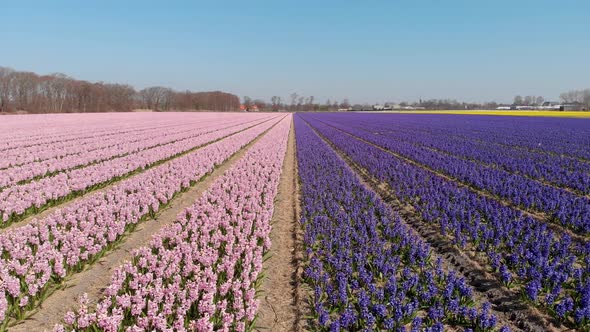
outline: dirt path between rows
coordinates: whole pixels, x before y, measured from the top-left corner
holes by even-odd
[[[229,169],[245,154],[247,150],[268,132],[273,126],[248,144],[203,178],[187,191],[179,194],[173,199],[167,207],[159,211],[155,219],[149,219],[139,224],[135,230],[124,237],[121,244],[115,249],[105,254],[102,258],[82,272],[73,275],[65,282],[63,286],[48,297],[30,317],[9,328],[9,331],[51,331],[55,325],[61,322],[66,312],[72,310],[76,307],[78,299],[82,294],[87,293],[91,305],[97,302],[104,290],[110,283],[114,270],[129,259],[133,250],[149,244],[150,238],[165,226],[173,223],[179,213],[183,212],[185,208],[193,204],[214,181],[221,176]]]
[[[264,265],[264,278],[261,286],[260,305],[255,331],[301,331],[302,299],[299,284],[302,271],[300,264],[302,257],[300,230],[298,219],[299,211],[299,201],[298,178],[296,161],[294,124],[292,123],[289,135],[288,144],[277,194],[275,201],[273,217],[271,221],[272,227],[270,236],[272,243],[268,259]]]
[[[458,248],[447,238],[443,237],[434,225],[425,223],[417,214],[412,206],[402,204],[392,193],[387,184],[381,183],[366,170],[358,165],[347,155],[313,127],[306,122],[315,133],[330,146],[347,165],[365,187],[375,193],[382,201],[386,202],[393,213],[398,213],[402,218],[402,222],[426,243],[430,243],[433,253],[433,262],[438,256],[442,259],[444,271],[454,271],[465,278],[467,282],[474,290],[473,296],[477,303],[490,302],[492,305],[492,311],[498,319],[498,326],[509,326],[512,331],[563,331],[567,329],[563,326],[557,328],[552,319],[535,308],[523,303],[520,296],[516,291],[506,289],[495,276],[486,271],[485,264],[483,265]]]

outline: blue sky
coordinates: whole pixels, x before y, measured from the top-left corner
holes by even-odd
[[[590,1],[439,1],[306,1],[24,1],[0,1],[0,65],[45,74],[57,71],[84,80],[128,83],[138,88],[154,85],[168,86],[181,90],[222,90],[267,100],[275,94],[287,99],[289,94],[312,95],[320,101],[348,98],[353,102],[411,101],[420,98],[452,98],[471,101],[511,101],[515,94],[544,96],[553,100],[563,91],[590,87]]]

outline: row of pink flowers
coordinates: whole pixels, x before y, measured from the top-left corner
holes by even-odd
[[[116,128],[106,132],[94,133],[89,136],[77,137],[75,136],[62,141],[50,142],[43,144],[34,144],[24,147],[9,149],[1,152],[4,157],[0,162],[0,169],[19,166],[34,162],[63,158],[69,155],[105,148],[121,143],[127,139],[134,141],[133,137],[127,137],[133,135],[149,135],[149,132],[160,131],[151,135],[156,136],[163,132],[170,134],[178,134],[187,129],[195,129],[204,125],[210,125],[234,121],[237,119],[225,119],[221,121],[210,116],[205,116],[191,119],[178,119],[178,122],[174,124],[159,124],[156,126],[127,128],[123,130]]]
[[[27,126],[20,131],[18,128],[8,128],[8,132],[13,136],[0,144],[0,152],[6,152],[17,149],[21,150],[29,148],[37,149],[41,147],[46,147],[54,145],[60,145],[66,147],[71,146],[73,142],[88,139],[108,138],[113,135],[128,133],[135,131],[148,130],[155,127],[159,128],[169,126],[169,123],[152,123],[143,121],[127,123],[114,123],[111,121],[93,124],[87,128],[79,119],[71,124],[82,128],[69,128],[69,126],[61,124],[54,124],[47,126],[37,124],[33,127]],[[51,122],[50,118],[47,122]]]
[[[39,144],[7,150],[1,152],[4,157],[0,164],[0,169],[13,168],[37,162],[49,162],[70,156],[106,148],[127,142],[132,142],[136,141],[152,132],[156,135],[164,133],[173,134],[179,129],[183,131],[182,125],[178,125],[178,129],[169,126],[161,126],[149,128],[139,128],[131,130],[119,131],[113,131],[89,137],[74,138],[62,141]],[[188,128],[195,129],[193,124],[189,124]]]
[[[155,138],[165,139],[171,135],[178,136],[184,135],[186,130],[182,130],[178,133],[172,132],[167,128],[157,130],[139,131],[106,137],[93,138],[93,142],[87,142],[88,139],[73,141],[74,145],[67,147],[49,145],[39,149],[44,153],[27,152],[25,148],[12,150],[15,154],[9,157],[6,152],[6,158],[1,162],[12,165],[0,170],[0,189],[34,177],[43,176],[48,173],[52,173],[115,157],[127,153],[151,147],[148,142],[142,145],[142,142]],[[194,131],[200,128],[188,127]]]
[[[223,123],[213,120],[197,124],[186,124],[172,127],[168,126],[152,130],[144,130],[118,135],[113,135],[106,138],[93,138],[93,141],[87,142],[87,139],[75,141],[72,147],[65,148],[58,145],[41,148],[43,151],[54,156],[50,158],[0,170],[0,189],[6,187],[50,173],[81,167],[89,164],[107,160],[192,137],[227,126],[243,123],[244,119]],[[34,156],[27,153],[18,156]],[[20,153],[20,150],[15,150]]]
[[[184,113],[144,113],[140,114],[126,113],[97,113],[93,114],[63,114],[14,116],[9,118],[4,118],[0,126],[0,152],[12,149],[18,149],[26,147],[52,144],[90,138],[107,137],[114,134],[158,127],[174,126],[180,123],[187,123],[212,119],[227,120],[231,117],[223,113],[196,114],[188,115]]]
[[[144,218],[156,212],[179,192],[189,187],[214,168],[273,125],[279,120],[275,119],[240,132],[123,181],[107,191],[86,196],[40,220],[36,220],[29,224],[0,234],[0,323],[9,317],[22,318],[23,314],[36,306],[49,286],[53,283],[59,282],[69,274],[77,272],[103,252],[110,249],[117,240]]]
[[[191,137],[168,144],[144,150],[137,153],[118,158],[107,160],[87,167],[74,169],[62,172],[52,176],[43,178],[23,184],[9,187],[0,192],[0,213],[4,222],[11,222],[30,210],[40,209],[50,202],[59,200],[75,193],[84,192],[94,186],[109,182],[115,178],[122,177],[134,171],[148,167],[153,164],[238,131],[253,125],[252,123],[249,122],[227,128],[227,125],[219,126],[201,135]]]
[[[176,222],[160,231],[152,240],[149,246],[134,251],[131,261],[124,264],[116,270],[104,296],[94,308],[90,308],[87,297],[83,297],[76,311],[67,313],[64,319],[65,325],[57,325],[55,331],[73,330],[136,331],[243,331],[250,327],[255,317],[259,303],[255,296],[257,282],[262,271],[263,255],[270,247],[270,221],[286,149],[291,119],[290,114],[259,141],[228,171],[220,178],[190,207],[178,215]]]

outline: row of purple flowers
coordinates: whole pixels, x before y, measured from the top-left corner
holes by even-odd
[[[443,270],[440,259],[433,261],[429,245],[424,242],[405,225],[398,215],[392,213],[376,195],[365,187],[333,150],[300,118],[296,115],[295,124],[297,140],[297,154],[302,194],[302,209],[301,224],[304,230],[304,242],[306,261],[304,279],[311,289],[312,330],[321,331],[370,331],[377,330],[400,331],[443,331],[447,327],[464,327],[466,331],[471,330],[487,331],[495,328],[498,319],[489,312],[490,304],[474,305],[472,290],[456,272]]]
[[[425,221],[439,226],[442,234],[446,235],[462,248],[472,248],[484,254],[490,267],[496,271],[499,279],[509,287],[516,286],[528,300],[541,307],[558,319],[572,322],[581,327],[590,324],[590,245],[586,240],[582,243],[573,241],[569,235],[550,231],[545,223],[524,215],[515,209],[503,205],[495,200],[484,197],[380,149],[357,139],[318,120],[316,116],[305,116],[311,124],[358,164],[367,170],[378,180],[387,183],[392,193],[405,203],[413,206]],[[399,143],[392,139],[387,144],[393,145]],[[352,127],[355,122],[351,120],[347,126]],[[366,140],[369,135],[362,135]]]

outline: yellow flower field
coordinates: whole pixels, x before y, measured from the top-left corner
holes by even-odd
[[[515,116],[529,116],[552,117],[560,117],[583,118],[590,118],[590,112],[586,111],[535,111],[537,110],[529,111],[505,110],[432,110],[427,111],[398,111],[401,113],[412,113],[435,114],[459,114],[482,115],[492,115]]]

